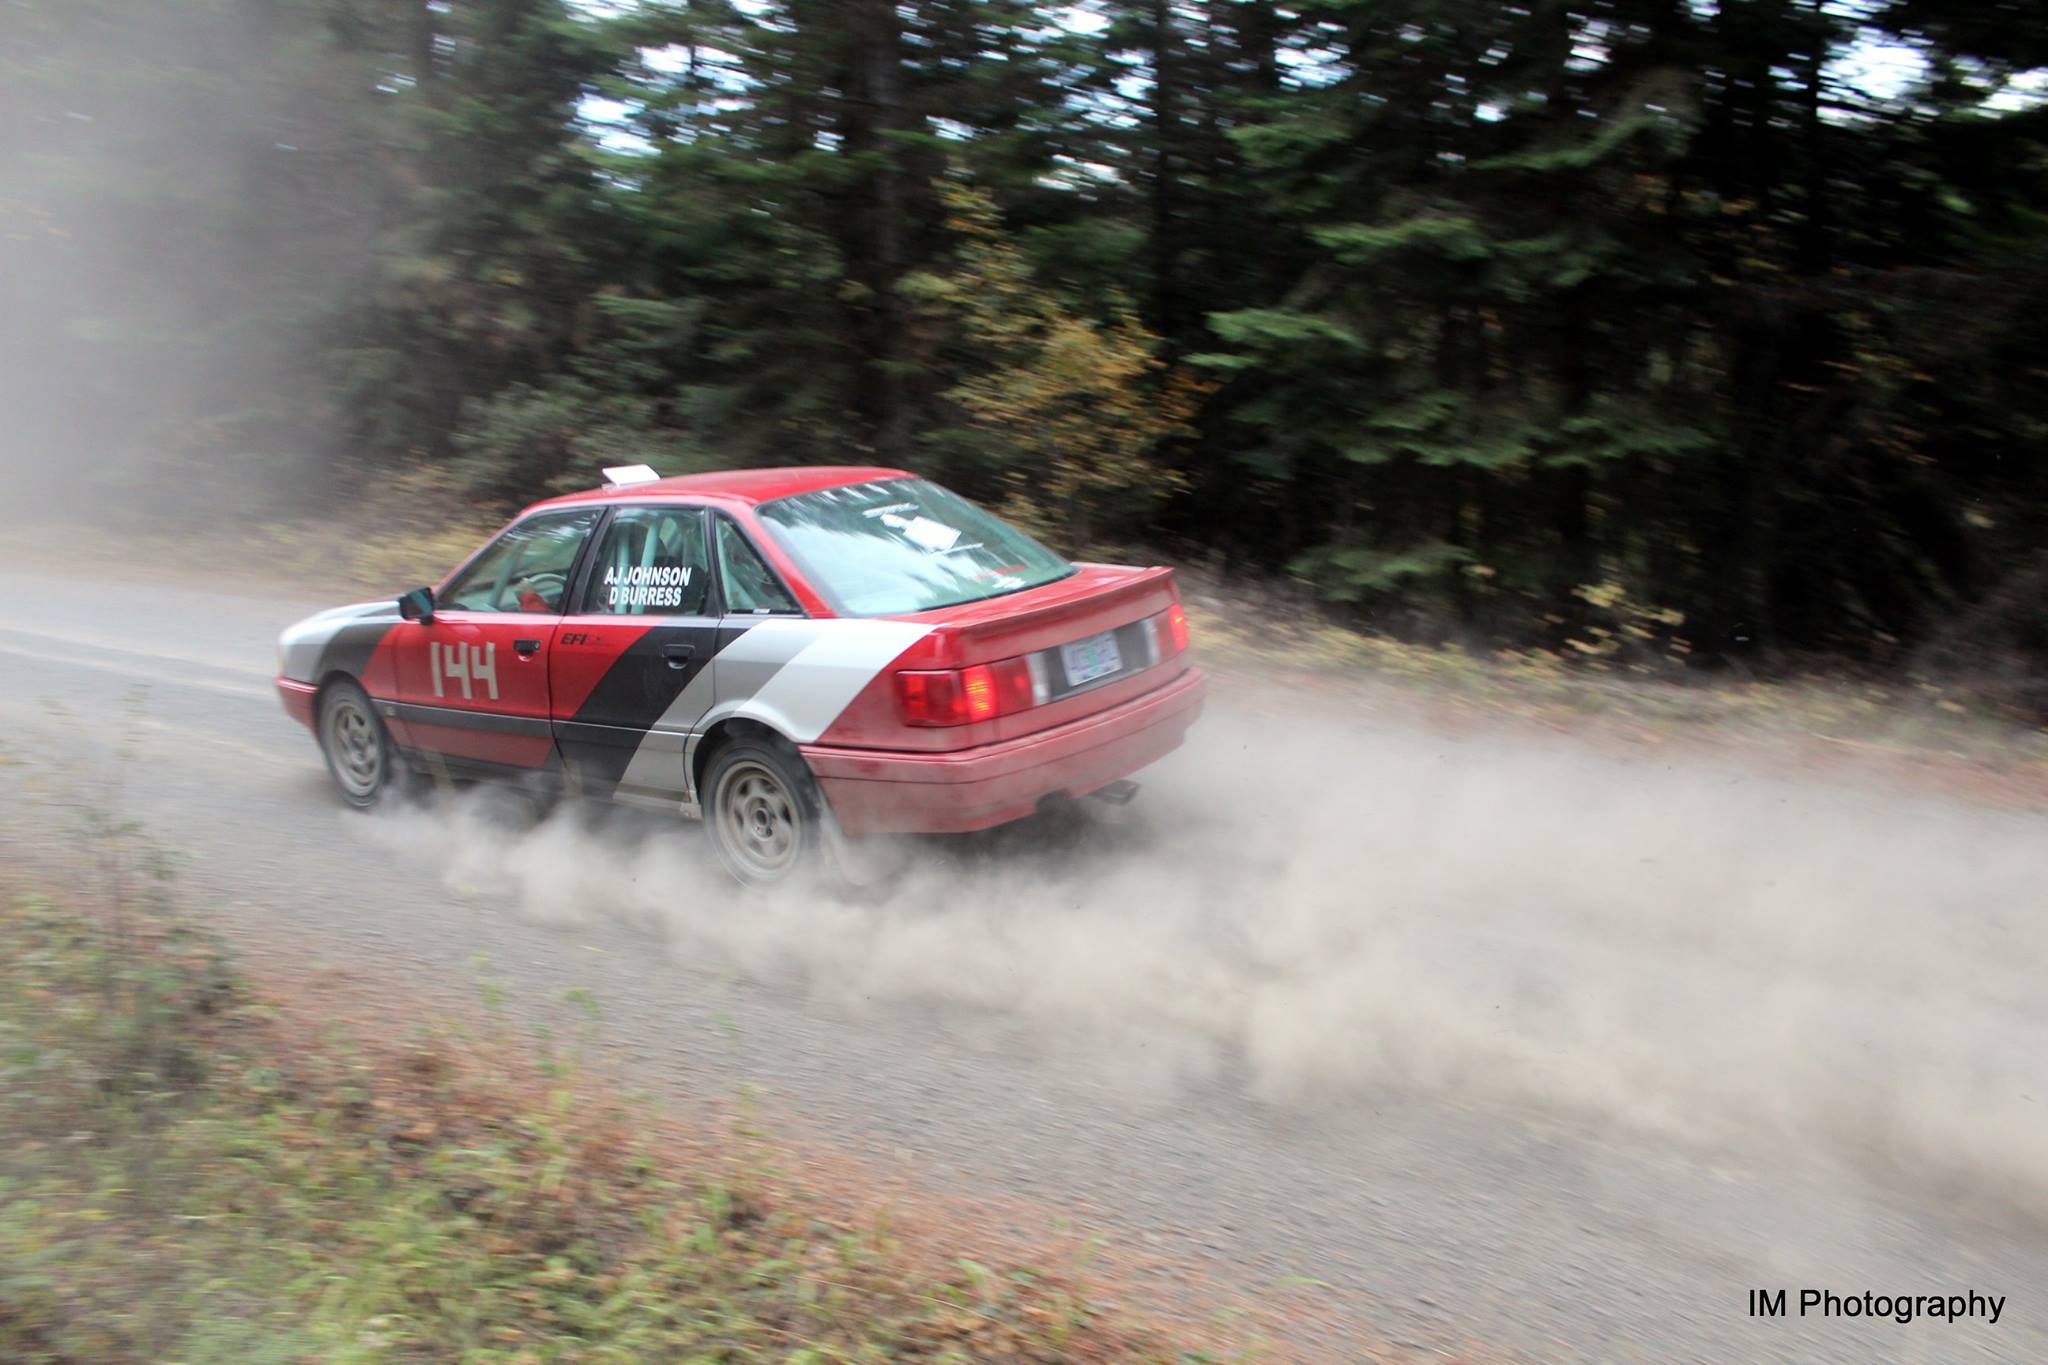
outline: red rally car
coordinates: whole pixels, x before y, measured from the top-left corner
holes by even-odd
[[[761,469],[665,478],[639,466],[606,471],[605,487],[534,504],[436,587],[316,614],[283,632],[277,685],[287,711],[315,733],[340,792],[355,805],[374,804],[403,765],[458,778],[489,778],[704,817],[723,865],[748,884],[777,882],[839,834],[965,832],[1028,816],[1047,796],[1125,790],[1124,777],[1176,748],[1201,708],[1205,677],[1187,658],[1187,626],[1171,570],[1070,563],[969,501],[901,470],[859,467]]]

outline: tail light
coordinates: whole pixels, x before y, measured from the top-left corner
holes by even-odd
[[[955,669],[909,669],[894,672],[898,708],[904,725],[938,727],[960,726],[1006,716],[1073,694],[1096,680],[1092,674],[1079,685],[1062,685],[1058,680],[1062,666],[1060,647],[1051,647],[1018,657]],[[1177,599],[1166,610],[1115,628],[1123,663],[1104,677],[1107,682],[1158,665],[1188,649],[1190,632],[1183,607]]]
[[[992,672],[986,665],[977,665],[961,671],[961,686],[965,699],[968,720],[975,721],[990,719],[996,714],[997,702]]]
[[[905,724],[922,726],[944,726],[964,723],[966,719],[966,701],[960,672],[955,670],[919,671],[903,670],[895,674],[899,705]]]
[[[895,675],[899,707],[905,724],[914,726],[947,727],[982,721],[1029,708],[1036,702],[1029,662],[1022,657],[989,664],[979,664],[958,670],[899,670]]]

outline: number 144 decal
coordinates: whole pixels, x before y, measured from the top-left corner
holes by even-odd
[[[489,700],[498,700],[499,694],[495,663],[495,643],[487,643],[479,648],[473,648],[465,642],[444,646],[437,641],[430,643],[430,670],[434,692],[438,698],[446,695],[444,679],[459,680],[463,699],[473,699],[473,686],[487,685]]]

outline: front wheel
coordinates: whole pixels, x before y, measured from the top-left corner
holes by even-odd
[[[320,696],[317,735],[331,775],[346,801],[359,808],[373,807],[391,784],[398,761],[396,751],[367,694],[354,681],[342,680],[331,684]]]

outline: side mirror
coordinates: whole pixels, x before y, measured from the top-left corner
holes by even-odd
[[[398,600],[398,610],[402,619],[427,624],[433,622],[435,611],[435,596],[432,587],[420,587],[403,594]]]

